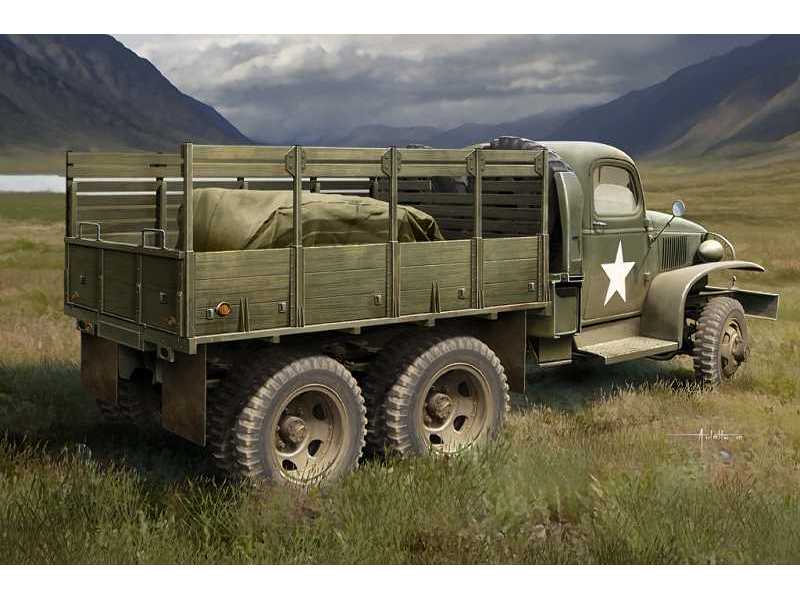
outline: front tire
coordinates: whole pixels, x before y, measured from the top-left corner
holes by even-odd
[[[741,365],[749,356],[749,336],[743,307],[738,301],[728,297],[714,297],[704,306],[697,322],[693,343],[693,358],[695,375],[702,384],[715,387],[733,378]]]

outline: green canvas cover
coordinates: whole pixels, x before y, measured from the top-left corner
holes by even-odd
[[[292,216],[293,196],[292,191],[260,191],[207,188],[193,191],[194,251],[217,251],[289,247],[293,240]],[[388,240],[388,203],[372,198],[334,194],[304,192],[302,196],[303,246],[380,243]],[[414,207],[398,206],[398,238],[400,242],[444,240],[435,219]]]

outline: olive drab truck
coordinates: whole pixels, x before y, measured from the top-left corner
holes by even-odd
[[[363,453],[455,454],[498,434],[504,422],[511,392],[525,392],[527,363],[548,367],[584,360],[610,364],[637,359],[691,355],[698,380],[713,386],[732,378],[750,353],[746,316],[776,319],[778,295],[709,283],[709,276],[720,271],[764,271],[760,265],[738,259],[730,241],[682,217],[684,205],[676,201],[671,215],[647,210],[639,174],[630,156],[610,146],[584,142],[542,142],[506,137],[465,149],[217,146],[184,144],[177,153],[67,153],[64,309],[81,331],[81,381],[110,421],[158,420],[163,427],[208,449],[216,465],[227,474],[302,486],[329,481],[355,468]]]

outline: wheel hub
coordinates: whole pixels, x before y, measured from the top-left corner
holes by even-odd
[[[432,382],[426,393],[420,416],[421,425],[430,448],[440,454],[455,454],[470,446],[487,433],[486,426],[488,422],[490,394],[489,385],[481,372],[469,364],[461,363],[452,363],[443,368],[431,378]]]
[[[453,409],[453,402],[450,396],[447,394],[439,392],[434,392],[428,396],[425,406],[425,409],[428,416],[438,421],[444,421],[449,417]]]
[[[732,343],[732,353],[737,362],[741,363],[747,360],[749,353],[749,348],[747,344],[742,339],[738,334]]]
[[[282,441],[287,444],[295,445],[299,444],[305,439],[307,430],[305,422],[302,418],[295,416],[286,416],[281,421],[279,425],[279,434]]]

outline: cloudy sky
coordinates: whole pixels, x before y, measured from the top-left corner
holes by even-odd
[[[604,102],[622,94],[661,81],[679,68],[754,42],[759,36],[645,36],[623,35],[583,36],[194,36],[147,36],[117,35],[118,40],[153,63],[182,90],[215,107],[247,135],[259,141],[314,143],[317,138],[344,134],[361,125],[379,124],[399,126],[424,125],[449,128],[468,122],[499,123],[550,110]]]

